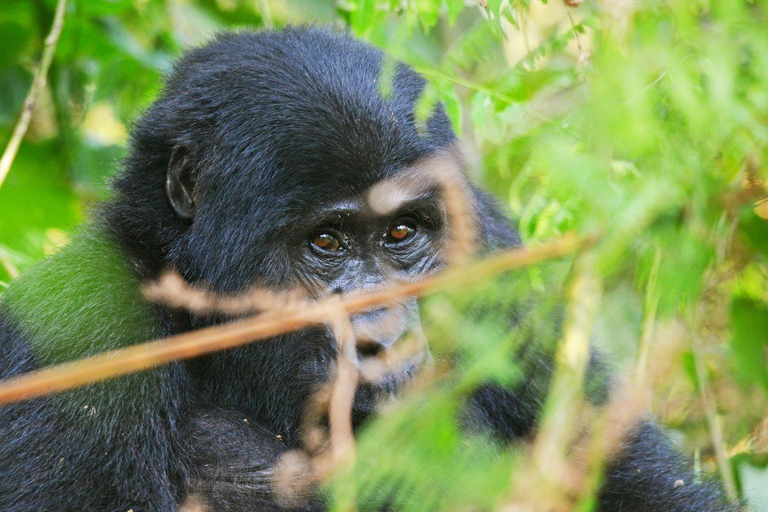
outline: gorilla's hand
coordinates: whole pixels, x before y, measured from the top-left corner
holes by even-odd
[[[233,411],[211,406],[205,406],[197,409],[190,419],[189,441],[191,445],[191,475],[186,485],[188,494],[206,510],[220,512],[250,510],[268,511],[286,510],[277,504],[271,484],[275,465],[280,455],[288,449],[278,436],[240,414]],[[300,510],[314,510],[309,506]]]

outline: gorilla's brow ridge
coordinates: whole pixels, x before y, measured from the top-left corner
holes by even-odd
[[[322,225],[333,225],[337,224],[345,218],[354,215],[359,214],[362,209],[362,202],[358,199],[353,200],[342,200],[324,208],[317,209],[315,214],[312,217],[313,222]]]
[[[436,203],[440,196],[434,188],[410,197],[404,198],[396,204],[391,204],[392,208],[387,211],[376,211],[367,204],[358,199],[352,200],[343,200],[318,211],[311,219],[315,225],[340,225],[346,218],[359,217],[386,218],[399,216],[409,213],[416,213],[426,209],[434,213],[439,213],[439,207]]]

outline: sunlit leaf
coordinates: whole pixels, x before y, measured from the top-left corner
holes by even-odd
[[[745,299],[736,299],[731,306],[732,337],[731,342],[737,373],[743,381],[761,384],[768,392],[768,305]]]

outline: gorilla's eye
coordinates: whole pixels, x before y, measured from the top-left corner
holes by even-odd
[[[327,252],[338,252],[341,248],[341,243],[338,237],[333,234],[326,232],[318,234],[311,239],[311,244],[320,249]]]
[[[416,233],[416,229],[413,223],[405,221],[399,221],[391,227],[385,236],[386,240],[391,243],[401,243],[413,237]]]

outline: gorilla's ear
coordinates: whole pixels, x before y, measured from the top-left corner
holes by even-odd
[[[186,220],[190,220],[194,217],[195,205],[194,198],[195,178],[191,163],[191,153],[190,148],[184,145],[178,145],[173,149],[167,169],[166,190],[167,196],[172,207],[176,214],[181,218]]]

